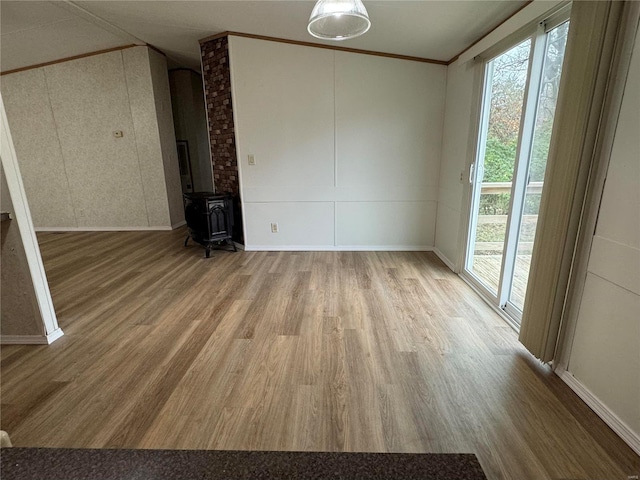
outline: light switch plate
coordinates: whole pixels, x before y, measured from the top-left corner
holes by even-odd
[[[251,165],[256,165],[255,156],[253,154],[249,154],[248,157],[248,164]]]

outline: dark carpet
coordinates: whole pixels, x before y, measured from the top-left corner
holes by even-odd
[[[238,478],[253,479],[367,479],[487,480],[474,454],[402,454],[368,453],[294,452],[165,450],[88,449],[8,448],[0,450],[0,479],[7,480],[45,479],[50,480],[149,480],[153,479],[180,480],[204,480]]]

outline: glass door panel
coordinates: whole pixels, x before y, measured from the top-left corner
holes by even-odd
[[[546,43],[542,76],[538,98],[537,111],[532,140],[531,153],[528,166],[528,176],[518,234],[516,254],[509,301],[519,312],[523,310],[532,252],[548,155],[561,74],[569,24],[565,22],[546,33]]]
[[[485,63],[485,77],[477,153],[470,177],[472,187],[467,247],[463,275],[496,307],[501,309],[515,326],[520,322],[524,306],[532,253],[556,107],[569,24],[568,11],[550,19],[548,29],[546,21],[532,28],[529,38]]]
[[[475,277],[496,297],[499,291],[511,197],[512,184],[516,163],[524,99],[526,89],[531,48],[530,38],[490,61],[487,66],[485,104],[490,107],[485,111],[474,183],[472,219],[466,268]]]

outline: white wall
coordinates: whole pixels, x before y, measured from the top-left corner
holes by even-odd
[[[177,140],[184,140],[188,142],[194,185],[194,191],[213,191],[212,165],[210,155],[208,132],[204,95],[201,75],[187,69],[171,70],[169,75],[175,132]]]
[[[70,229],[170,227],[175,221],[175,211],[171,169],[175,170],[179,193],[179,176],[174,142],[173,159],[169,160],[171,144],[163,145],[167,121],[158,110],[153,72],[163,68],[164,58],[156,59],[147,47],[134,47],[3,76],[0,84],[35,227]],[[170,122],[170,103],[167,86],[165,94]],[[112,133],[120,129],[125,135],[116,139]],[[165,169],[165,163],[175,162],[171,168]]]
[[[636,40],[617,127],[590,257],[585,287],[579,311],[567,370],[588,390],[623,422],[640,440],[640,156],[640,35]]]
[[[440,171],[435,245],[439,255],[448,261],[449,265],[457,269],[460,261],[459,254],[464,235],[462,222],[467,206],[465,202],[465,187],[468,183],[468,164],[474,151],[473,140],[476,131],[474,127],[476,98],[474,94],[474,80],[479,66],[472,60],[464,63],[455,62],[448,67],[446,105],[442,149],[442,159]]]
[[[446,73],[443,66],[243,38],[230,37],[234,111],[247,249],[278,249],[297,248],[320,249],[431,249],[434,244]],[[279,233],[270,233],[271,222],[279,223]],[[249,166],[247,156],[255,155],[256,165]]]

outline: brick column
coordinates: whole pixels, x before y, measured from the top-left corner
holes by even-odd
[[[216,193],[230,193],[234,198],[235,215],[234,240],[239,242],[243,241],[241,208],[239,194],[239,181],[235,137],[231,91],[230,64],[227,36],[201,43],[201,49],[205,99],[208,122],[208,128],[210,141],[211,159],[213,166],[213,179]]]

